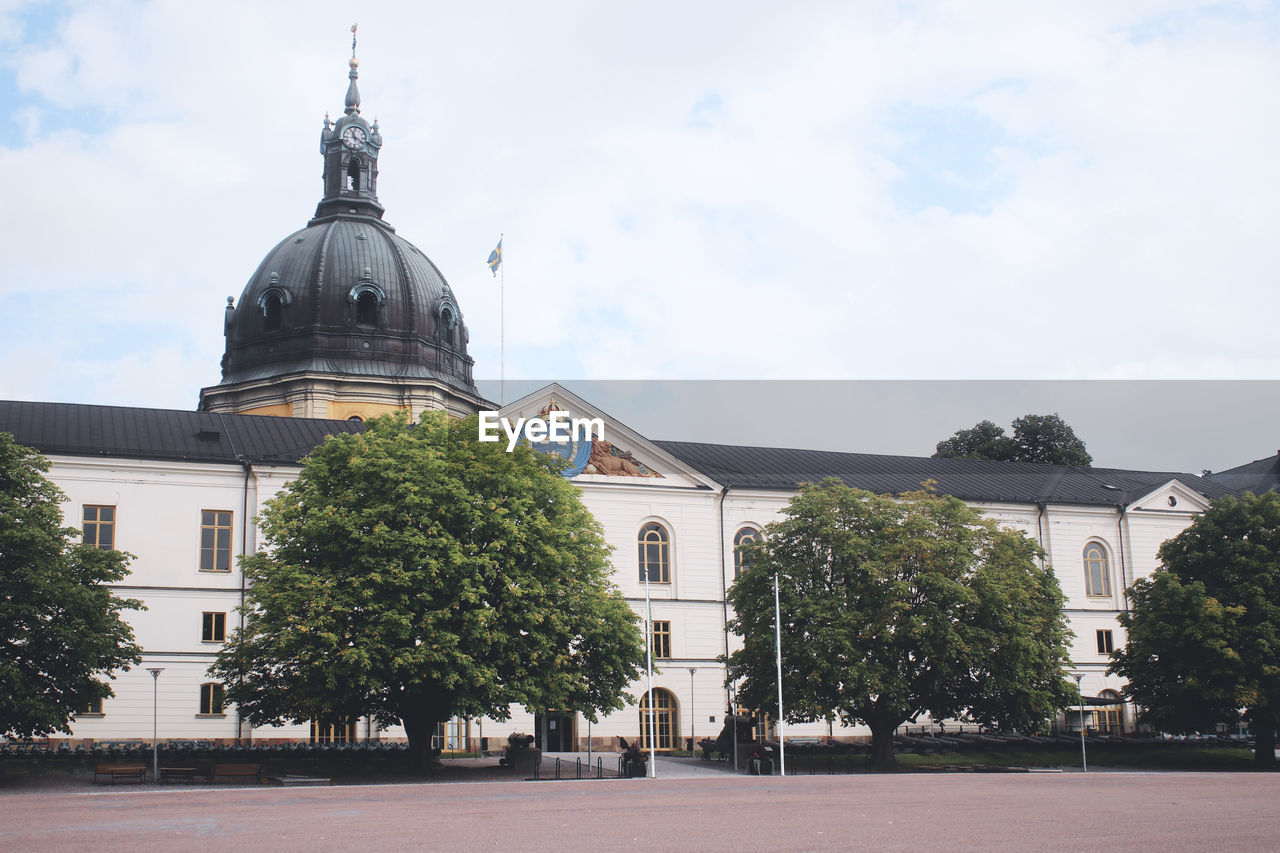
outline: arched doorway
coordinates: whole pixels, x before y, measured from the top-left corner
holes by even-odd
[[[1115,701],[1110,705],[1100,705],[1095,707],[1095,729],[1101,734],[1124,734],[1124,717],[1122,700],[1119,694],[1112,690],[1104,690],[1099,692],[1099,699]]]
[[[673,750],[678,742],[677,722],[678,718],[676,699],[671,692],[662,688],[654,688],[652,692],[654,709],[653,722],[656,733],[656,742],[653,746],[658,750]],[[649,692],[642,694],[639,710],[640,718],[641,744],[644,749],[650,749],[651,745],[649,702]]]

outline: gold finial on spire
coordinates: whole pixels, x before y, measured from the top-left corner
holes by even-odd
[[[352,56],[349,62],[350,67],[354,68],[358,67],[358,60],[356,56],[357,32],[358,24],[354,23],[351,27],[352,37]]]

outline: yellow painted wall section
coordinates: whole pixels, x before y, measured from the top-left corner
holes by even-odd
[[[359,402],[329,401],[329,419],[344,420],[354,417],[359,417],[362,421],[377,416],[403,410],[408,407],[395,406],[390,404]]]
[[[293,417],[293,406],[289,403],[280,403],[271,405],[245,410],[236,414],[288,417]]]

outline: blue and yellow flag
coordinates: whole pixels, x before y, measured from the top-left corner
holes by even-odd
[[[487,261],[492,273],[496,277],[498,269],[501,265],[502,261],[502,238],[500,238],[498,244],[491,252]]]

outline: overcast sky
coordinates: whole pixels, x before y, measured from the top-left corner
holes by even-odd
[[[0,3],[0,175],[3,179],[0,398],[194,408],[199,388],[219,381],[223,308],[274,244],[307,222],[320,195],[319,135],[324,114],[341,114],[353,15],[358,18],[362,113],[382,125],[379,190],[388,221],[438,263],[462,303],[478,377],[499,376],[499,298],[484,259],[505,232],[506,376],[584,379],[1268,379],[1279,377],[1276,227],[1280,219],[1280,9],[1275,2],[869,3],[210,3],[166,2]],[[1275,453],[1275,409],[1243,402],[1210,433],[1182,433],[1187,460],[1103,459],[1129,467],[1224,467]],[[860,412],[902,437],[917,413],[905,405]],[[1142,423],[1124,414],[1099,426],[1141,446]],[[946,434],[976,421],[965,407],[940,419]],[[882,452],[928,453],[940,435],[931,435]],[[1002,423],[1022,412],[1000,403],[988,416]],[[1229,462],[1210,458],[1209,445],[1232,447]],[[1244,397],[1265,398],[1273,386],[1249,386]],[[1069,409],[1050,394],[1040,411]]]

